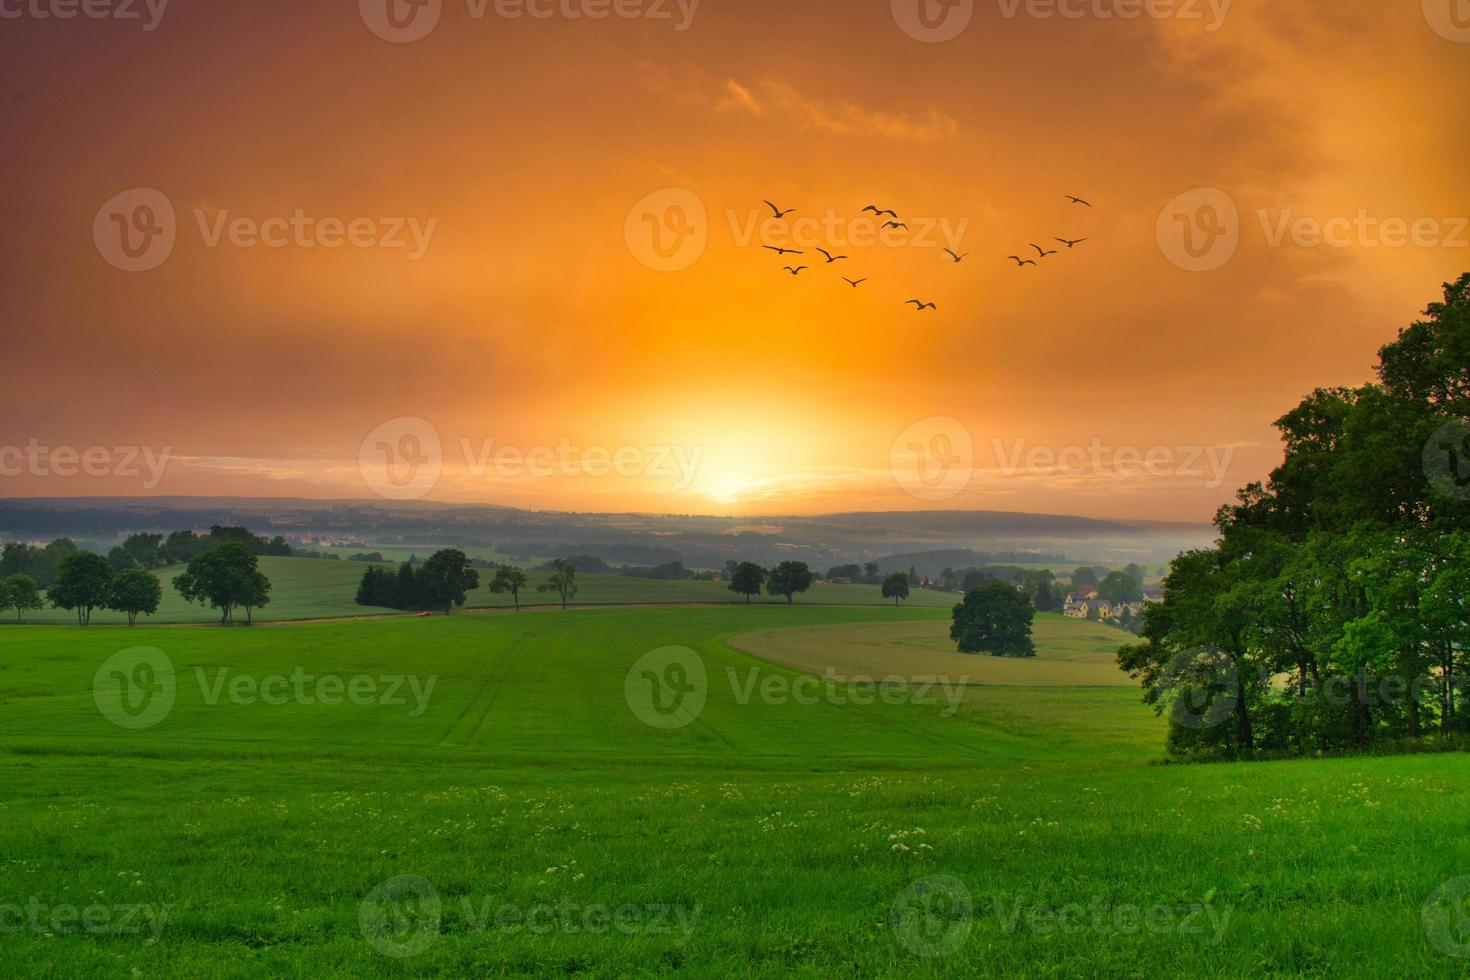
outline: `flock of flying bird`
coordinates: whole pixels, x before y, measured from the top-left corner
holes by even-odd
[[[909,230],[896,211],[871,204],[863,209],[863,214],[872,213],[876,219],[888,218],[881,228]],[[1033,259],[1015,255],[1008,256],[1018,267],[1037,266],[1040,261],[1060,253],[1060,249],[1048,249],[1032,242],[1029,246],[1037,252],[1037,258]],[[938,309],[937,303],[912,298],[903,305],[914,305],[917,312]],[[837,255],[823,248],[815,248],[824,258],[827,266],[850,258],[846,255]],[[783,209],[766,199],[763,203],[771,210],[777,221],[783,219],[796,209]],[[1058,237],[1054,241],[1070,250],[1091,239],[1087,238],[1070,239]],[[780,256],[805,254],[803,250],[764,245],[763,248],[775,252]],[[944,252],[956,265],[973,253],[959,254],[945,247]],[[804,265],[796,266],[786,265],[783,270],[795,278],[810,267]],[[869,281],[868,277],[853,279],[844,276],[842,280],[855,289]],[[1091,203],[1075,195],[1065,195],[1066,199],[1075,205],[1091,208]]]

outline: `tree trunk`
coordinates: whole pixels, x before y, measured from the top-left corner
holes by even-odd
[[[1254,751],[1253,732],[1247,704],[1244,674],[1238,667],[1236,674],[1237,700],[1236,708],[1237,722],[1237,735],[1239,743],[1243,750],[1250,752]]]

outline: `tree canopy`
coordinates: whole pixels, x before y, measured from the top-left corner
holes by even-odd
[[[1380,351],[1376,381],[1356,388],[1317,389],[1276,422],[1284,443],[1284,459],[1265,482],[1249,485],[1215,517],[1219,537],[1214,547],[1187,553],[1174,561],[1164,582],[1164,600],[1145,612],[1140,642],[1120,651],[1120,664],[1141,680],[1147,701],[1170,716],[1169,748],[1178,755],[1234,758],[1351,749],[1435,738],[1448,744],[1470,732],[1461,679],[1470,663],[1470,375],[1470,278],[1470,273],[1444,288],[1444,298]]]
[[[953,608],[951,637],[962,653],[988,653],[993,656],[1026,658],[1035,656],[1032,628],[1034,609],[1029,598],[1017,589],[997,580],[991,580],[972,590]]]

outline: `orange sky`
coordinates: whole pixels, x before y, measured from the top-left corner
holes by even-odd
[[[546,18],[506,18],[469,0],[443,0],[437,24],[419,41],[389,44],[368,27],[374,4],[167,4],[153,31],[135,20],[37,17],[51,0],[0,0],[5,65],[0,116],[5,233],[0,239],[0,497],[151,493],[372,498],[384,485],[363,440],[390,419],[424,419],[441,442],[425,497],[553,509],[742,513],[964,507],[1200,521],[1279,458],[1271,422],[1312,387],[1366,380],[1376,350],[1469,264],[1470,28],[1421,4],[1357,0],[1327,5],[1233,0],[1219,22],[1205,0],[1173,4],[1204,19],[1100,16],[1138,7],[1127,0],[1072,0],[1057,17],[1052,3],[975,2],[970,26],[948,43],[922,43],[900,29],[905,0],[704,0],[691,10],[668,0],[626,0],[624,9],[673,15],[595,20],[566,12],[613,8],[610,0],[537,0]],[[300,211],[310,219],[372,219],[373,239],[406,217],[430,234],[421,248],[327,247],[291,232],[279,248],[209,240],[223,216],[260,222]],[[173,252],[150,271],[123,272],[107,239],[109,201],[134,187],[156,190],[175,211]],[[1169,237],[1171,200],[1200,187],[1225,192],[1239,218],[1221,217],[1234,257],[1204,272]],[[701,256],[676,272],[652,269],[648,220],[676,220],[665,205],[693,199]],[[490,447],[625,451],[625,475],[581,464],[541,477],[481,454]],[[168,455],[161,481],[113,467],[72,476],[43,450],[137,447]],[[975,450],[953,452],[946,483],[914,484],[909,445],[952,450],[937,419],[954,419]],[[780,259],[760,243],[789,244],[796,219],[819,219],[814,240],[851,257],[829,268],[815,252]],[[912,236],[874,242],[858,212],[869,202],[898,210]],[[1005,258],[1057,237],[1092,239],[1025,269]],[[678,447],[695,468],[653,471],[662,447]],[[1156,457],[1152,472],[1094,446]],[[767,224],[764,197],[797,212]],[[35,467],[3,452],[40,446]],[[1311,224],[1328,224],[1334,244],[1314,243]],[[902,304],[915,296],[939,305],[921,314]],[[1395,246],[1393,221],[1418,231]],[[938,248],[973,253],[956,266]]]

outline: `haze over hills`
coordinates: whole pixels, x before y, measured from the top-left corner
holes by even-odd
[[[181,497],[177,498],[45,498],[0,500],[0,539],[48,540],[62,535],[103,546],[132,533],[239,525],[310,548],[421,548],[449,545],[527,560],[567,555],[593,555],[612,563],[645,564],[679,561],[692,568],[717,568],[730,558],[766,562],[795,557],[818,565],[948,552],[971,555],[974,562],[1165,561],[1183,550],[1210,542],[1214,530],[1207,525],[1112,521],[1071,516],[988,511],[856,512],[807,517],[558,513],[482,505],[374,501]]]

